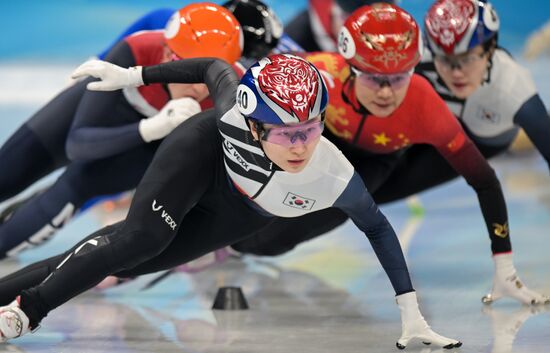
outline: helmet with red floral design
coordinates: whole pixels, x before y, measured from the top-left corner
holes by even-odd
[[[315,66],[304,59],[290,54],[277,54],[264,58],[249,68],[241,80],[237,92],[237,106],[240,112],[245,118],[254,121],[258,129],[257,131],[261,139],[281,145],[292,145],[297,142],[305,142],[319,136],[323,129],[322,117],[328,102],[328,95],[327,88],[320,73]],[[263,128],[264,124],[278,125],[277,130],[268,130]]]
[[[496,38],[498,34],[499,26],[499,19],[497,14],[492,5],[486,1],[476,0],[437,0],[430,8],[425,18],[425,27],[427,40],[429,49],[434,53],[438,55],[457,55],[465,53],[478,45],[496,45]]]

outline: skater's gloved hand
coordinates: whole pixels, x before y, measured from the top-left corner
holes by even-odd
[[[102,81],[99,81],[88,83],[87,87],[89,90],[104,91],[111,91],[127,87],[135,87],[143,85],[142,72],[142,66],[131,67],[127,69],[101,60],[92,60],[86,62],[81,65],[72,73],[71,77],[74,79],[82,78],[88,76],[92,76],[100,79]]]
[[[166,104],[159,113],[149,118],[141,120],[139,124],[139,132],[145,142],[149,142],[163,138],[166,136],[181,123],[197,113],[201,112],[200,104],[192,98],[186,97],[185,98],[173,99]]]
[[[396,296],[396,299],[401,313],[402,329],[402,334],[396,344],[397,348],[404,349],[412,338],[419,338],[424,344],[434,344],[442,347],[448,349],[459,347],[463,344],[460,341],[442,336],[432,331],[420,312],[415,291]]]
[[[505,254],[497,254],[493,256],[493,258],[495,265],[495,272],[493,280],[493,288],[490,294],[487,295],[482,298],[483,303],[489,304],[503,297],[511,297],[526,305],[549,304],[550,302],[550,297],[538,293],[527,288],[520,279],[513,264],[511,252]]]
[[[65,83],[66,87],[69,87],[75,84],[76,83],[81,81],[87,77],[85,76],[81,76],[77,78],[72,77],[72,73],[69,77],[68,76]],[[100,60],[95,56],[90,56],[85,62],[96,60]]]

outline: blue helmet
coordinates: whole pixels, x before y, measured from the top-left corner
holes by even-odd
[[[248,69],[242,78],[238,87],[236,100],[239,111],[244,117],[261,123],[278,124],[289,124],[303,122],[317,117],[323,113],[328,103],[328,95],[327,88],[320,73],[315,66],[304,59],[290,54],[277,54],[264,58]]]
[[[430,50],[436,54],[441,55],[455,55],[464,53],[478,45],[483,44],[496,37],[498,33],[500,22],[497,14],[492,5],[484,0],[438,0],[430,8],[425,18],[425,26],[428,45]]]

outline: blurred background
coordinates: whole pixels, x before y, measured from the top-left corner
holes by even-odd
[[[103,49],[127,26],[149,10],[162,7],[178,8],[192,2],[188,0],[175,1],[171,0],[156,1],[148,0],[75,0],[71,1],[57,0],[40,1],[32,0],[22,0],[15,2],[1,1],[0,8],[3,17],[0,26],[3,34],[0,49],[0,58],[1,62],[64,63],[75,63],[81,61]],[[546,22],[550,20],[550,2],[541,0],[511,1],[496,0],[492,1],[501,18],[500,44],[516,55],[521,54],[527,37],[538,29]],[[268,0],[266,1],[285,22],[307,6],[307,0]],[[412,14],[420,23],[432,0],[401,0],[400,5]],[[212,1],[218,3],[223,1]]]
[[[155,8],[179,8],[192,1],[186,0],[177,1],[173,0],[156,1],[148,0],[76,0],[68,2],[61,0],[38,1],[32,0],[23,0],[15,2],[0,1],[1,14],[0,29],[3,34],[0,44],[0,102],[9,103],[43,101],[52,95],[43,88],[41,76],[37,76],[40,67],[48,66],[46,80],[55,80],[59,72],[71,72],[67,67],[72,67],[105,49],[119,33],[140,16]],[[493,4],[501,17],[500,45],[506,48],[521,62],[527,65],[532,71],[546,105],[550,102],[550,70],[548,65],[550,46],[550,34],[538,45],[540,50],[533,61],[526,62],[523,55],[527,40],[550,20],[550,2],[542,0],[511,1],[495,0]],[[307,0],[267,0],[284,22],[288,22],[292,17],[307,6]],[[431,1],[427,0],[401,0],[400,5],[410,12],[420,23]],[[32,87],[27,84],[21,86],[23,82],[33,82]]]

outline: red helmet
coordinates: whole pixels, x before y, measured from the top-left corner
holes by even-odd
[[[456,55],[464,53],[478,45],[483,44],[496,37],[499,29],[500,22],[497,14],[492,5],[484,0],[438,0],[430,8],[425,18],[425,27],[430,50],[439,55]]]
[[[220,58],[231,64],[240,58],[244,42],[240,24],[229,10],[221,6],[211,3],[196,3],[184,7],[174,13],[166,25],[165,36],[168,47],[180,58],[211,57]]]
[[[398,6],[390,4],[379,3],[371,6],[364,6],[356,10],[349,16],[341,30],[338,39],[338,46],[340,54],[346,59],[349,64],[361,71],[383,74],[392,74],[406,72],[414,68],[421,58],[422,44],[420,32],[417,24],[412,16]]]

